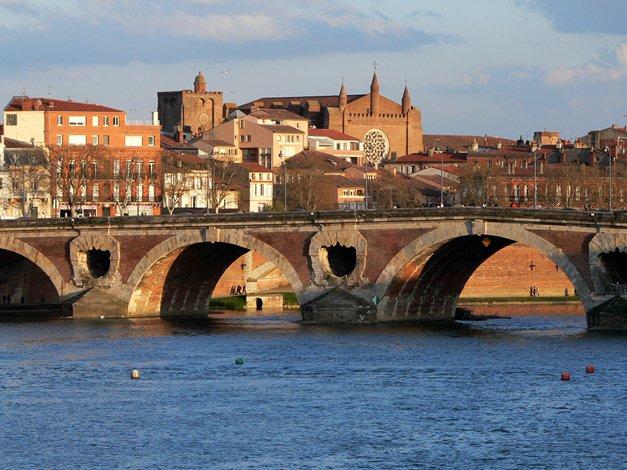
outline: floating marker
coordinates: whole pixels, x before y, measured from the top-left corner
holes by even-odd
[[[585,371],[587,374],[591,374],[595,373],[595,368],[593,364],[587,364]]]
[[[140,374],[139,370],[135,369],[133,369],[131,373],[131,378],[134,380],[138,380],[140,378]]]
[[[244,365],[244,359],[241,357],[237,357],[235,360],[235,364],[238,365]]]
[[[564,381],[568,381],[571,379],[571,375],[570,372],[566,371],[565,371],[561,373],[561,380]]]

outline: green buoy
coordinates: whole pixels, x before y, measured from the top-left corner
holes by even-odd
[[[235,360],[235,364],[238,365],[243,365],[244,363],[244,359],[241,357],[237,357]]]

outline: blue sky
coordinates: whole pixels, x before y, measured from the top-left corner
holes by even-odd
[[[337,93],[343,76],[350,94],[367,92],[374,58],[377,62],[383,94],[399,101],[406,79],[416,106],[422,109],[425,133],[472,133],[515,137],[545,128],[560,130],[566,138],[584,134],[590,129],[625,123],[627,111],[627,0],[237,0],[120,1],[88,0],[0,0],[0,95],[5,103],[24,88],[28,94],[98,102],[127,109],[131,118],[146,118],[156,107],[156,91],[189,88],[197,71],[204,70],[210,88],[224,91],[226,100],[241,103],[260,96]],[[220,73],[230,67],[231,74]]]

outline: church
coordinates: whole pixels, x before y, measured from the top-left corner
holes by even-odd
[[[335,130],[356,137],[364,142],[364,148],[378,155],[377,160],[389,159],[394,160],[399,156],[424,151],[421,111],[412,105],[409,89],[405,87],[400,104],[380,94],[380,84],[375,70],[369,94],[348,94],[346,87],[342,84],[339,94],[326,96],[272,97],[258,99],[240,106],[240,110],[247,114],[259,108],[286,109],[307,118],[311,127]]]

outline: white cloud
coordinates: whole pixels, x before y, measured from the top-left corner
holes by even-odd
[[[615,65],[604,65],[597,63],[590,63],[578,66],[568,67],[560,67],[549,70],[546,79],[547,83],[558,86],[588,83],[596,83],[613,82],[627,78],[627,43],[623,43],[616,47],[615,51],[617,62]]]
[[[200,14],[178,11],[166,16],[158,13],[145,16],[142,22],[137,23],[134,18],[130,18],[124,14],[116,14],[116,20],[128,28],[148,33],[164,33],[176,37],[194,37],[218,40],[224,42],[237,42],[258,39],[278,39],[292,36],[297,30],[296,26],[287,26],[278,24],[275,20],[264,14]]]
[[[627,42],[623,43],[616,48],[616,54],[618,59],[620,63],[627,67]]]

